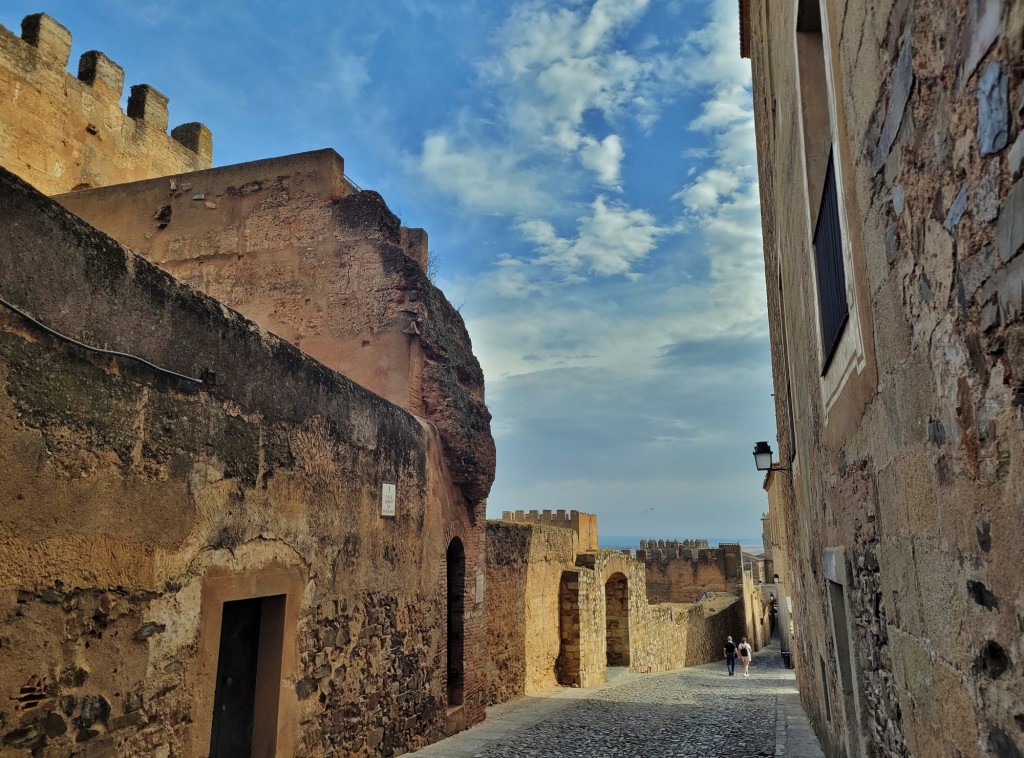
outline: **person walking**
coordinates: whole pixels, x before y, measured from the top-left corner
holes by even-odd
[[[737,647],[731,636],[728,636],[723,648],[723,652],[726,660],[728,673],[729,676],[733,676],[734,672],[737,649]]]
[[[752,655],[752,649],[744,636],[737,648],[738,655],[743,665],[743,673],[744,677],[749,677],[749,667]]]

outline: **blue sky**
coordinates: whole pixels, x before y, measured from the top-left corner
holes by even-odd
[[[46,11],[73,32],[72,71],[83,51],[99,49],[125,68],[127,84],[150,83],[170,98],[171,125],[200,120],[213,130],[215,166],[333,146],[346,160],[346,171],[360,186],[379,191],[406,225],[427,229],[439,285],[462,312],[485,372],[498,454],[497,478],[487,508],[492,518],[505,509],[573,508],[598,514],[600,534],[676,538],[748,539],[758,536],[765,499],[750,455],[755,440],[775,438],[748,63],[739,58],[736,0],[293,0],[289,2],[149,0],[7,0],[0,9],[0,23],[18,33],[23,15]]]

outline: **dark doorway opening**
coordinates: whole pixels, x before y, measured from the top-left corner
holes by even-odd
[[[221,625],[210,749],[210,758],[238,758],[275,755],[284,625],[285,594],[225,602],[222,609]]]
[[[449,708],[463,705],[465,664],[464,660],[465,554],[461,540],[455,537],[450,544],[446,554],[447,574],[447,691]]]
[[[605,584],[606,606],[607,666],[630,666],[629,615],[628,582],[626,577],[621,573],[614,573]]]

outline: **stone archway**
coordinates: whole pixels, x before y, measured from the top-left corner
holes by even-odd
[[[628,580],[622,572],[616,572],[609,577],[605,584],[607,664],[609,666],[630,666],[629,605]]]

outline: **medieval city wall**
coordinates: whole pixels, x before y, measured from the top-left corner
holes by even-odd
[[[822,33],[795,33],[799,4],[748,4],[777,418],[781,459],[793,468],[779,480],[790,565],[784,573],[799,635],[793,640],[802,698],[827,754],[1009,756],[1024,752],[1019,608],[1024,601],[1018,567],[1024,544],[1022,529],[1024,346],[1022,305],[1024,204],[1021,61],[1024,57],[1024,3],[974,2],[823,3]],[[811,241],[828,151],[835,148],[850,321],[838,345],[837,370],[823,370]],[[811,151],[823,160],[817,169],[803,158]]]
[[[451,472],[478,519],[483,520],[482,502],[493,478],[494,450],[483,393],[483,376],[460,315],[426,277],[426,233],[403,227],[377,192],[356,190],[344,177],[344,161],[332,150],[323,150],[58,196],[64,206],[192,286],[210,294],[354,381],[435,424],[442,435]]]
[[[559,588],[563,572],[573,568],[578,549],[578,540],[573,530],[535,525],[524,525],[492,520],[487,522],[488,664],[488,702],[492,704],[549,690],[558,686],[556,667],[560,647],[559,624]]]
[[[72,34],[49,16],[39,13],[23,20],[21,37],[0,26],[0,164],[48,195],[210,167],[212,156],[212,140],[209,130],[200,123],[181,124],[168,135],[168,98],[147,84],[132,86],[126,114],[120,104],[125,81],[124,69],[101,52],[89,51],[80,58],[77,77],[67,71]]]
[[[0,425],[0,455],[18,475],[0,483],[0,595],[12,604],[0,637],[17,655],[0,659],[0,703],[0,741],[11,750],[40,752],[77,744],[91,754],[203,754],[211,740],[213,700],[224,634],[242,634],[234,609],[242,602],[259,628],[259,662],[244,671],[256,678],[253,750],[281,755],[400,755],[484,718],[486,652],[484,503],[495,467],[481,372],[460,315],[426,277],[426,234],[402,226],[377,193],[357,190],[344,177],[343,160],[330,150],[210,170],[210,134],[200,123],[181,126],[167,137],[167,99],[150,86],[133,87],[126,115],[120,109],[122,70],[99,52],[83,55],[78,80],[65,72],[71,35],[46,15],[24,23],[24,41],[0,28],[0,106],[0,163],[49,194],[126,182],[78,201],[89,227],[3,170],[0,176],[0,297],[25,312],[0,311]],[[99,355],[51,334],[31,317],[89,344],[119,352]],[[385,484],[395,484],[395,516],[382,513]],[[155,258],[174,278],[125,250],[123,243]],[[32,633],[37,626],[70,630],[68,639]],[[172,373],[119,354],[134,353]]]
[[[50,327],[91,344],[136,355],[201,384],[126,358],[85,352],[5,309],[0,312],[0,453],[7,475],[0,480],[0,593],[8,607],[0,631],[7,653],[0,658],[0,709],[4,745],[28,750],[88,743],[115,754],[202,753],[209,741],[221,611],[226,602],[245,597],[273,597],[281,647],[279,686],[264,698],[278,732],[256,738],[277,740],[279,754],[316,755],[332,752],[389,755],[423,744],[483,717],[485,635],[482,596],[474,590],[483,574],[483,524],[473,525],[461,490],[447,474],[442,439],[433,429],[152,266],[3,171],[0,186],[0,275],[4,298]],[[455,536],[465,545],[465,646],[463,706],[447,713],[445,548]],[[381,517],[382,482],[397,484],[396,517]]]
[[[648,599],[652,603],[674,602],[692,603],[705,592],[730,592],[742,585],[741,552],[739,544],[723,543],[717,548],[710,548],[706,540],[667,541],[663,540],[644,540],[636,554],[638,560],[645,564]]]
[[[636,673],[651,673],[718,660],[725,637],[746,635],[743,598],[730,594],[716,596],[700,603],[671,603],[655,605],[648,604],[645,566],[626,551],[607,550],[579,553],[576,533],[568,527],[553,528],[546,525],[502,520],[488,522],[489,659],[489,701],[498,702],[543,691],[558,685],[588,687],[605,682],[609,666],[624,666]]]
[[[597,521],[596,515],[575,510],[567,511],[560,509],[554,510],[502,511],[502,520],[517,523],[541,524],[555,527],[572,529],[578,536],[581,552],[597,551],[599,547]]]

